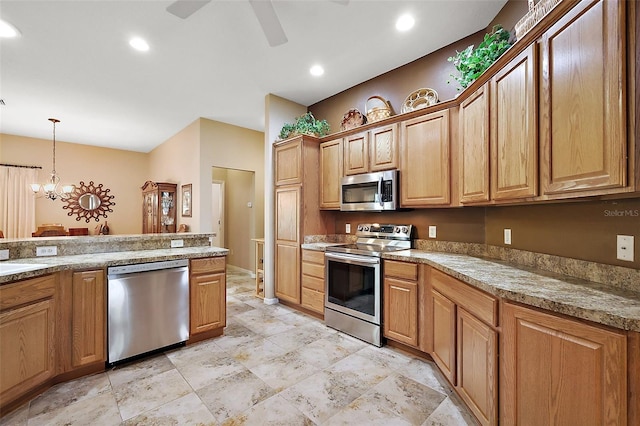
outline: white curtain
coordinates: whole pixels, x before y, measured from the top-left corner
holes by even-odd
[[[6,238],[20,238],[31,237],[31,233],[36,229],[35,224],[35,197],[29,185],[38,181],[38,170],[31,168],[0,166],[0,230],[2,230]]]

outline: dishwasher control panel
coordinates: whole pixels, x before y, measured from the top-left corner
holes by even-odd
[[[152,271],[157,270],[174,268],[188,266],[188,259],[178,259],[180,260],[175,260],[155,262],[148,263],[132,264],[120,266],[109,267],[107,270],[107,275],[127,274],[132,273]]]

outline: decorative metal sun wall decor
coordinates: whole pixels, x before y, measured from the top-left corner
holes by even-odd
[[[116,204],[112,201],[116,196],[109,195],[110,189],[103,189],[103,184],[95,185],[92,180],[87,186],[82,180],[79,186],[76,186],[71,194],[63,200],[68,204],[62,209],[69,209],[68,216],[77,215],[76,220],[79,221],[84,218],[87,224],[93,218],[97,223],[101,217],[107,218],[107,212],[113,212],[111,207]]]

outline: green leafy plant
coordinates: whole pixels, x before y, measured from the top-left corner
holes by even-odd
[[[313,135],[311,136],[322,137],[328,134],[330,127],[326,120],[316,120],[311,112],[308,112],[303,115],[296,118],[296,122],[293,124],[285,123],[280,131],[279,138],[284,139],[300,134]]]
[[[452,74],[451,75],[459,84],[461,89],[465,89],[499,58],[511,45],[509,41],[511,34],[500,25],[493,26],[492,33],[485,34],[484,39],[476,48],[472,45],[460,52],[456,51],[456,55],[448,58],[448,61],[453,63],[456,69],[460,74],[459,76]]]

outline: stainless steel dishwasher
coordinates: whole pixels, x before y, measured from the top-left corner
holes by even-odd
[[[185,259],[111,267],[107,269],[108,283],[108,363],[112,363],[174,344],[186,341],[189,336],[189,284],[188,261]]]

